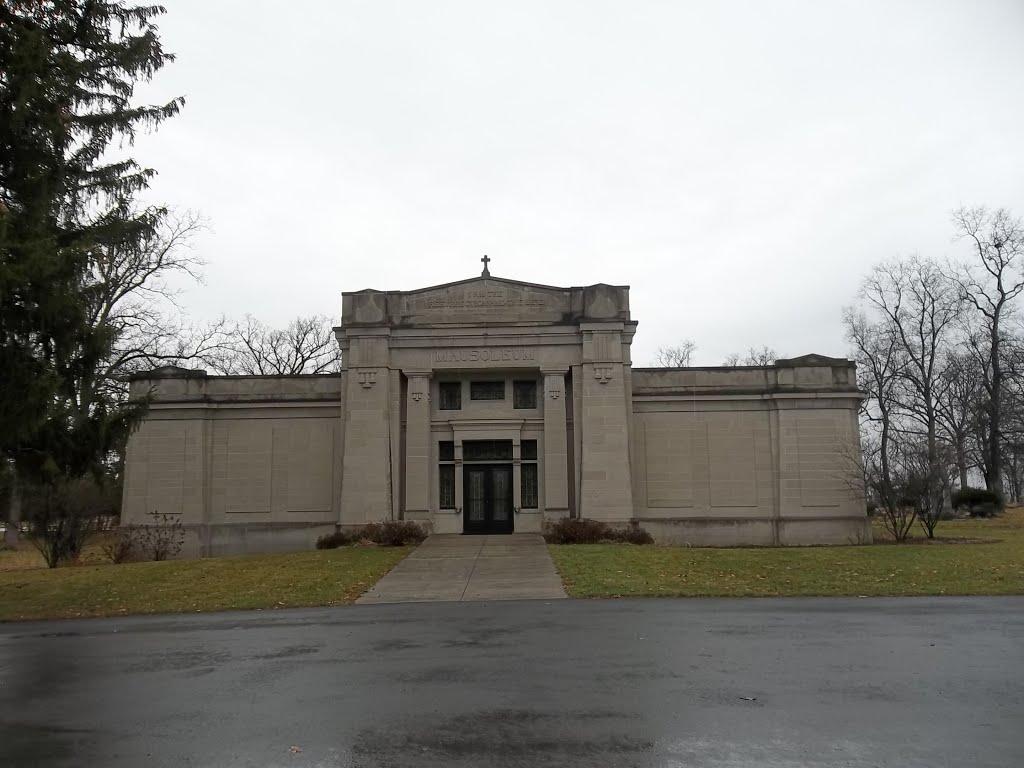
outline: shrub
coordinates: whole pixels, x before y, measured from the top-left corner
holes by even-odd
[[[96,530],[95,517],[87,506],[79,503],[80,496],[76,492],[80,482],[57,479],[51,482],[27,487],[24,500],[28,520],[27,535],[43,556],[49,568],[54,568],[63,563],[76,563],[88,539]]]
[[[427,535],[426,531],[417,523],[410,521],[401,521],[387,520],[380,523],[372,523],[363,527],[359,533],[359,538],[382,546],[405,546],[410,544],[423,542]]]
[[[380,546],[402,546],[422,542],[428,534],[421,526],[411,521],[397,521],[387,520],[379,523],[370,523],[354,531],[339,530],[319,537],[316,542],[316,549],[332,549],[362,542],[371,543]]]
[[[986,489],[966,487],[955,491],[951,495],[952,506],[956,510],[966,509],[970,517],[991,517],[1003,511],[1003,502],[999,495]]]
[[[348,546],[354,543],[356,539],[354,535],[342,530],[337,530],[334,532],[318,537],[315,545],[318,550],[334,549],[344,546]]]
[[[153,518],[153,523],[139,526],[138,547],[145,557],[154,561],[162,561],[179,554],[184,542],[184,529],[182,524],[176,516],[161,514],[155,511],[149,515]]]
[[[632,523],[626,528],[615,532],[618,537],[616,540],[624,543],[639,545],[646,545],[654,543],[653,537],[643,528],[637,523]]]
[[[603,522],[582,518],[564,518],[547,524],[544,537],[549,544],[591,544],[609,542],[615,542],[637,544],[652,544],[653,539],[647,531],[634,522],[624,529],[616,529]]]
[[[139,527],[134,524],[130,524],[115,529],[107,542],[102,545],[102,552],[115,564],[120,564],[136,559],[139,555],[139,542],[140,534]]]
[[[548,543],[559,544],[593,544],[612,540],[612,534],[610,526],[602,522],[581,518],[563,518],[546,525],[545,539]]]

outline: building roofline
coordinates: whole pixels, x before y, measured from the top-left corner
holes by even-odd
[[[363,289],[356,291],[342,291],[343,296],[355,295],[371,293],[383,293],[399,295],[405,295],[454,287],[482,280],[489,280],[514,286],[567,292],[591,286],[572,286],[564,287],[533,283],[490,275],[488,276],[477,276],[460,280],[407,290],[390,290],[386,291],[370,288]],[[593,285],[607,285],[611,287],[629,290],[629,285],[613,285],[605,283],[596,283]]]

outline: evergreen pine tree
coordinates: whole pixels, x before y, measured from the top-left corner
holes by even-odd
[[[78,391],[84,374],[108,353],[111,339],[87,322],[91,301],[89,271],[110,250],[143,247],[162,211],[134,207],[133,196],[147,186],[154,173],[128,158],[112,158],[111,152],[133,141],[137,130],[150,129],[176,114],[184,103],[180,98],[163,105],[138,106],[131,103],[137,83],[148,80],[174,56],[163,50],[154,19],[164,13],[162,6],[132,6],[122,0],[8,0],[0,4],[0,458],[16,461],[20,474],[52,484],[100,471],[111,449],[121,442],[141,415],[139,407],[106,400]]]

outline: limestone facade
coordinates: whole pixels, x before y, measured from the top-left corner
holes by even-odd
[[[326,531],[389,519],[417,520],[435,532],[537,532],[546,521],[571,515],[621,524],[638,521],[660,541],[698,545],[781,545],[861,542],[871,537],[863,501],[850,489],[849,456],[859,448],[854,364],[812,354],[766,367],[633,369],[630,350],[637,325],[630,317],[628,287],[604,285],[560,289],[487,276],[406,293],[370,290],[343,294],[342,324],[335,330],[344,361],[339,376],[225,377],[171,367],[140,375],[131,383],[133,396],[152,395],[151,412],[128,444],[122,519],[139,523],[152,511],[179,515],[188,532],[187,551],[193,555],[309,548]]]

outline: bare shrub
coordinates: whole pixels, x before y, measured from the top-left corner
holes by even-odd
[[[177,516],[163,514],[155,511],[149,515],[153,518],[153,523],[138,526],[138,548],[147,559],[155,561],[163,561],[180,553],[184,542],[184,528]]]
[[[104,543],[101,548],[106,557],[114,564],[120,564],[137,559],[140,555],[140,531],[138,525],[130,524],[116,529],[111,533],[109,540]]]

